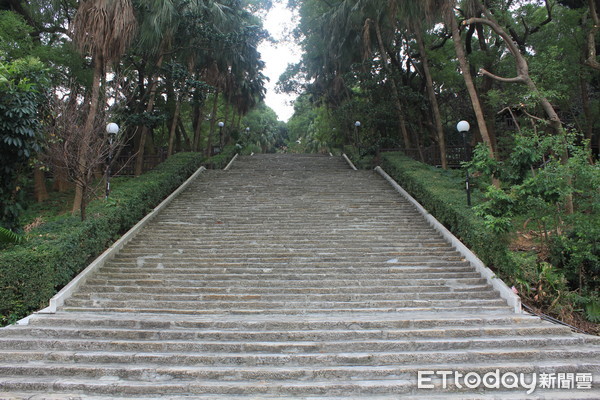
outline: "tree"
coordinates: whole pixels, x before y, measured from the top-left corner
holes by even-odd
[[[176,135],[186,123],[182,121],[183,115],[187,115],[188,101],[192,101],[191,115],[193,136],[189,140],[191,148],[198,150],[203,141],[204,109],[211,102],[213,110],[211,114],[210,131],[206,136],[209,141],[206,151],[210,152],[218,110],[223,109],[223,117],[231,118],[225,129],[226,135],[234,125],[232,109],[243,113],[256,104],[264,94],[264,77],[260,71],[264,66],[256,47],[265,35],[259,20],[248,12],[242,2],[193,1],[171,0],[136,3],[140,17],[140,35],[134,50],[138,65],[139,99],[136,114],[140,115],[136,138],[136,174],[141,173],[144,154],[153,149],[151,132],[156,125],[152,123],[158,111],[161,93],[167,92],[166,109],[161,110],[162,117],[168,121],[167,146],[174,152]],[[172,65],[179,65],[179,81],[172,73]],[[261,2],[252,2],[252,9],[263,7]],[[158,60],[147,66],[144,59]]]
[[[562,136],[566,136],[566,132],[558,114],[553,106],[546,96],[540,91],[529,73],[529,66],[525,58],[517,46],[506,32],[493,18],[490,12],[483,5],[479,5],[487,18],[471,18],[463,22],[466,25],[476,23],[480,23],[490,27],[493,31],[503,39],[511,54],[514,58],[517,73],[517,77],[506,78],[495,75],[484,69],[480,69],[480,73],[500,82],[507,83],[520,83],[526,85],[528,88],[541,104],[544,111],[549,119],[549,124],[557,135]],[[565,204],[568,214],[572,214],[574,210],[573,200],[572,195],[567,195]],[[561,155],[561,161],[564,165],[568,163],[568,153],[566,147]],[[570,182],[572,178],[567,178]]]
[[[40,109],[44,101],[48,83],[45,66],[39,60],[32,58],[26,58],[7,62],[0,61],[0,157],[2,161],[0,168],[0,224],[9,229],[17,228],[19,215],[25,204],[25,196],[22,179],[29,170],[29,163],[41,149],[40,122]]]
[[[590,17],[592,21],[592,25],[589,29],[587,40],[587,57],[585,63],[589,66],[597,70],[600,70],[600,62],[598,61],[596,49],[596,37],[600,29],[600,21],[599,12],[596,0],[588,0],[589,9]]]
[[[85,123],[83,127],[82,145],[78,146],[78,161],[75,174],[79,177],[75,179],[76,185],[76,192],[73,204],[73,213],[81,210],[83,219],[84,217],[82,206],[86,187],[82,184],[86,179],[88,168],[87,162],[94,157],[86,152],[92,150],[86,144],[91,142],[100,107],[101,97],[101,81],[105,76],[107,64],[118,60],[125,52],[134,35],[136,28],[136,20],[131,0],[84,0],[79,7],[74,23],[73,32],[75,42],[82,53],[88,53],[92,56],[93,72],[91,90],[87,99],[89,106]]]
[[[51,166],[55,173],[65,176],[78,187],[82,188],[83,195],[80,206],[80,214],[82,222],[87,216],[87,206],[94,193],[92,185],[98,171],[104,166],[110,152],[117,154],[122,144],[122,136],[117,137],[115,141],[109,141],[106,132],[106,122],[104,109],[96,115],[91,128],[87,126],[88,121],[86,105],[82,102],[70,98],[62,99],[55,95],[50,101],[48,117],[45,123],[45,150],[41,158],[45,164]],[[82,164],[82,154],[85,158]]]
[[[243,118],[242,124],[242,128],[239,134],[238,143],[244,146],[244,152],[248,154],[252,152],[275,152],[277,145],[283,145],[283,140],[280,136],[281,133],[279,123],[277,119],[277,114],[263,102],[261,102]]]

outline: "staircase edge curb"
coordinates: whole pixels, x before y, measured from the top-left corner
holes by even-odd
[[[513,309],[516,314],[522,314],[521,300],[506,284],[506,283],[499,278],[467,247],[432,215],[415,199],[378,165],[374,170],[377,172],[394,187],[394,189],[414,206],[418,211],[429,223],[436,230],[467,260],[474,266],[476,270],[500,295]]]
[[[56,313],[57,309],[64,304],[65,300],[71,296],[80,286],[84,284],[90,275],[102,266],[118,252],[132,239],[138,234],[140,230],[144,227],[161,211],[168,205],[200,175],[206,168],[202,166],[192,174],[188,179],[157,206],[99,256],[53,297],[49,300],[49,306],[26,317],[18,321],[16,325],[28,325],[30,318],[37,314],[51,314]]]

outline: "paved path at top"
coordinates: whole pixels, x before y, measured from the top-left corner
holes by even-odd
[[[299,155],[259,155],[239,158],[229,171],[206,171],[148,225],[116,257],[100,269],[56,314],[33,316],[29,326],[0,329],[0,398],[179,398],[224,399],[317,398],[321,399],[476,398],[524,398],[527,388],[487,389],[481,383],[475,390],[451,374],[445,386],[441,374],[426,374],[435,389],[417,388],[418,371],[454,371],[503,376],[508,373],[566,373],[564,381],[596,377],[592,389],[553,390],[538,388],[532,398],[599,398],[600,344],[598,338],[573,334],[567,329],[513,312],[463,258],[401,196],[373,171],[351,171],[341,158]]]

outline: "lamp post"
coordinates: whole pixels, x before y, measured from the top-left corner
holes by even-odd
[[[357,120],[354,124],[355,128],[355,142],[357,146],[359,154],[360,154],[360,146],[359,133],[359,129],[361,125],[361,122]]]
[[[113,143],[115,138],[119,131],[119,126],[115,123],[109,123],[106,127],[106,131],[108,135],[109,140],[109,144],[108,163],[106,170],[106,182],[105,199],[107,200],[109,196],[110,192],[110,182],[111,168],[113,153]]]
[[[464,147],[465,149],[465,157],[467,162],[471,161],[470,153],[469,144],[467,140],[467,134],[470,129],[470,124],[466,121],[462,120],[457,125],[457,129],[459,133],[462,133]],[[466,168],[466,183],[467,205],[471,207],[470,178],[468,168]]]
[[[249,146],[250,142],[250,127],[246,127],[245,130],[246,135],[243,137],[242,142],[244,147]]]
[[[219,129],[220,141],[220,151],[222,151],[223,147],[223,132],[224,122],[220,121],[221,122],[218,122]]]

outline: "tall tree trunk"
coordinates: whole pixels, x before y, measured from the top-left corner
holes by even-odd
[[[53,189],[60,193],[64,193],[72,188],[72,184],[68,179],[65,168],[61,167],[62,168],[56,168],[53,170],[54,178]]]
[[[514,58],[517,72],[517,76],[513,78],[505,78],[497,76],[482,68],[480,72],[489,77],[504,83],[521,83],[526,85],[533,94],[537,97],[549,120],[550,125],[557,135],[561,136],[566,140],[566,132],[560,119],[556,111],[546,96],[541,93],[530,76],[527,61],[509,35],[505,32],[503,28],[493,20],[490,12],[484,7],[482,7],[487,18],[472,18],[466,21],[465,24],[480,23],[487,25],[497,34],[503,39]],[[568,195],[565,202],[565,209],[567,214],[571,214],[574,212],[573,195]],[[560,160],[564,166],[568,163],[569,157],[565,142],[565,148],[562,152]],[[567,184],[572,187],[572,178],[570,175],[567,179]]]
[[[168,149],[167,157],[169,157],[173,154],[174,146],[174,141],[176,133],[176,129],[178,124],[181,107],[181,96],[179,96],[176,101],[176,103],[174,112],[170,128],[169,136]]]
[[[207,155],[209,158],[212,154],[212,139],[214,135],[215,126],[216,122],[218,108],[218,104],[219,96],[220,92],[218,88],[217,88],[214,95],[212,112],[210,124],[210,129],[208,137],[207,148]]]
[[[375,27],[378,44],[384,68],[386,71],[390,80],[390,84],[392,93],[392,97],[398,116],[398,121],[399,129],[402,134],[405,148],[407,149],[411,147],[410,138],[406,126],[406,120],[399,93],[398,93],[396,80],[393,77],[390,67],[389,69],[387,51],[384,45],[380,28],[378,21],[371,20]]]
[[[179,146],[175,149],[179,151],[183,149],[181,144],[182,140],[185,144],[185,149],[187,149],[187,151],[191,151],[192,146],[190,138],[185,127],[183,123],[182,118],[179,118],[178,127],[179,136],[177,137],[181,140],[179,140]]]
[[[85,197],[88,162],[88,145],[94,132],[94,123],[97,115],[100,95],[100,82],[104,73],[103,63],[101,59],[96,58],[94,61],[94,66],[90,105],[86,120],[84,126],[83,136],[78,151],[78,160],[76,185],[76,189],[73,204],[72,213],[74,214],[81,210],[81,220],[85,219]]]
[[[146,142],[149,129],[145,124],[140,131],[140,138],[138,146],[136,153],[137,153],[134,171],[134,175],[137,176],[141,175],[143,171],[143,164]],[[158,78],[156,75],[152,75],[151,82],[149,92],[148,102],[146,108],[146,113],[150,114],[153,110],[158,86]],[[160,69],[162,65],[164,58],[162,54],[158,60],[156,66],[157,69]]]
[[[582,107],[584,112],[585,120],[585,125],[584,123],[585,131],[585,136],[591,143],[593,136],[593,120],[594,116],[591,110],[590,103],[590,96],[588,88],[588,84],[586,80],[580,75],[580,82],[582,103]]]
[[[222,127],[222,137],[220,137],[220,142],[221,152],[226,144],[227,144],[229,136],[229,133],[233,124],[233,117],[231,121],[229,121],[229,117],[231,108],[229,105],[230,103],[226,101],[224,104],[225,110],[225,114],[223,119],[225,124],[223,129]]]
[[[197,152],[200,150],[201,137],[202,131],[203,117],[203,113],[204,103],[195,107],[195,113],[194,120],[196,120],[196,124],[194,128],[194,133],[192,147],[192,151]]]
[[[40,166],[35,166],[33,171],[34,175],[34,192],[36,200],[39,203],[43,202],[49,198],[46,186],[46,179],[44,171],[40,169]]]
[[[587,59],[585,62],[585,64],[597,70],[600,70],[600,64],[597,58],[596,34],[600,29],[600,18],[598,14],[597,4],[597,0],[588,0],[589,9],[591,18],[593,22],[592,27],[588,33],[587,41],[588,49]]]
[[[491,139],[489,135],[485,119],[479,98],[472,77],[460,35],[458,24],[451,8],[448,17],[449,21],[456,54],[458,59],[463,76],[471,101],[472,106],[475,114],[480,134],[489,151],[492,158],[496,157]]]
[[[238,112],[238,120],[236,126],[237,126],[237,130],[241,132],[241,128],[242,116],[243,118],[242,112]]]
[[[417,22],[415,31],[424,73],[426,80],[427,92],[434,116],[434,120],[439,146],[442,168],[447,170],[446,146],[444,133],[439,106],[437,100],[429,67],[428,59],[424,42],[421,29],[421,24]]]
[[[420,135],[419,136],[420,140],[417,140],[417,147],[421,163],[426,163],[426,162],[423,151],[423,139],[426,139],[425,135],[424,135],[426,131],[423,126],[422,120],[420,117],[418,120],[419,131]]]

